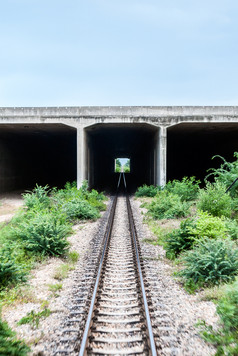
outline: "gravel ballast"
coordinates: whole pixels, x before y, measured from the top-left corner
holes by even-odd
[[[66,261],[54,258],[49,259],[32,272],[29,282],[29,301],[12,305],[4,308],[2,312],[3,317],[16,332],[20,338],[24,338],[31,347],[31,356],[53,356],[55,341],[60,335],[61,324],[67,315],[73,288],[79,280],[80,273],[84,273],[87,257],[90,252],[90,242],[99,231],[103,218],[95,222],[80,223],[74,226],[75,233],[69,237],[71,249],[78,252],[80,257],[75,269],[69,273],[68,277],[62,281],[62,289],[57,292],[57,296],[49,290],[49,285],[60,283],[54,277],[55,269]],[[149,244],[142,240],[154,237],[147,225],[143,224],[143,216],[141,212],[139,200],[131,199],[131,202],[141,248],[141,252],[145,263],[145,270],[148,275],[148,281],[153,280],[150,287],[154,309],[156,310],[159,320],[161,313],[166,315],[169,337],[161,326],[161,347],[158,351],[160,355],[172,355],[200,356],[213,355],[215,352],[214,348],[208,345],[200,338],[197,328],[194,326],[199,319],[204,319],[209,325],[215,325],[217,320],[215,313],[215,305],[211,302],[199,301],[199,295],[189,295],[172,277],[173,268],[165,258],[165,253],[162,247]],[[31,310],[40,311],[42,304],[46,303],[52,314],[40,322],[39,327],[34,329],[29,324],[18,326],[17,322]]]

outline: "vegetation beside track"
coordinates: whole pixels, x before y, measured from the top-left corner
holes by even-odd
[[[105,196],[95,190],[89,191],[86,181],[78,191],[75,183],[67,183],[64,189],[60,189],[38,186],[33,191],[23,194],[24,204],[23,208],[18,211],[9,224],[0,226],[0,307],[9,300],[16,298],[21,297],[21,285],[26,282],[30,271],[40,262],[51,256],[62,258],[73,263],[78,256],[72,256],[73,252],[69,252],[69,245],[67,238],[72,232],[72,226],[79,220],[84,220],[88,219],[95,220],[100,216],[100,211],[106,209],[105,200]],[[0,354],[5,355],[26,355],[28,348],[25,343],[17,340],[5,322],[0,319]],[[70,267],[69,262],[66,265]]]
[[[193,177],[185,177],[180,181],[176,180],[169,182],[163,187],[145,186],[139,187],[136,193],[136,197],[141,197],[143,202],[142,207],[146,208],[145,221],[157,237],[156,241],[150,241],[154,244],[159,244],[163,246],[166,252],[166,257],[173,261],[176,267],[175,275],[189,293],[204,291],[203,295],[217,303],[217,313],[220,319],[218,330],[214,330],[202,320],[199,325],[203,336],[205,340],[212,343],[217,349],[216,355],[238,355],[238,349],[238,182],[228,189],[238,176],[238,152],[234,154],[235,160],[227,163],[224,158],[217,156],[213,157],[222,159],[222,165],[217,169],[210,169],[204,183],[204,188],[200,188],[200,182]],[[174,223],[170,225],[180,225],[176,228],[169,227],[169,221]]]

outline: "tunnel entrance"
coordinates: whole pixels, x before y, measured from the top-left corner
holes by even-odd
[[[155,159],[156,161],[156,151],[155,146],[158,133],[158,128],[147,124],[119,124],[117,125],[113,124],[104,125],[98,124],[86,129],[87,147],[87,175],[90,187],[97,189],[111,192],[115,191],[117,185],[118,175],[115,171],[115,158],[128,158],[130,161],[130,174],[126,175],[128,191],[134,192],[139,185],[146,184],[155,184],[156,178]]]
[[[76,170],[76,150],[77,146],[76,141],[76,129],[60,124],[0,124],[0,192],[8,192],[14,190],[18,190],[32,189],[36,184],[61,187],[68,181],[76,180],[77,175]]]
[[[195,176],[200,179],[203,180],[207,173],[207,169],[214,167],[216,168],[220,166],[222,160],[210,160],[215,155],[222,155],[227,161],[234,161],[233,153],[238,150],[238,124],[232,123],[185,123],[174,126],[168,128],[167,135],[167,180],[180,179],[185,176]]]

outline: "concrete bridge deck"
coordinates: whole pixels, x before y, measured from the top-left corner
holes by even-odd
[[[180,178],[185,175],[195,175],[202,178],[205,174],[207,168],[212,165],[211,158],[213,154],[220,154],[231,160],[234,151],[238,151],[238,106],[172,106],[158,107],[154,106],[110,107],[95,107],[32,107],[0,108],[0,191],[16,189],[37,183],[47,183],[56,185],[63,181],[76,179],[79,186],[85,178],[89,180],[90,186],[105,189],[113,179],[114,158],[121,157],[127,157],[131,159],[131,179],[135,181],[137,185],[145,183],[164,185],[167,179]]]

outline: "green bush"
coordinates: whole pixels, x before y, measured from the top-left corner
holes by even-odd
[[[149,185],[149,186],[144,184],[143,186],[137,188],[137,190],[135,194],[136,197],[153,197],[157,194],[160,189],[157,187],[153,185]]]
[[[179,196],[177,195],[164,190],[164,191],[159,192],[156,197],[152,200],[151,204],[149,204],[148,209],[149,214],[155,219],[167,219],[183,217],[187,216],[189,213],[189,209],[190,205],[186,202],[182,202]]]
[[[0,318],[0,355],[5,356],[26,356],[30,350],[29,348],[23,341],[16,339],[16,333],[12,331],[9,327],[6,322],[3,322]]]
[[[45,187],[39,186],[36,183],[36,188],[34,188],[32,192],[30,192],[23,194],[24,203],[28,209],[39,209],[39,210],[43,208],[43,209],[49,207],[50,203],[50,198],[48,195],[49,191],[50,191],[48,186],[46,185]]]
[[[181,181],[177,180],[170,181],[166,184],[165,189],[171,193],[179,195],[182,201],[188,201],[195,200],[197,197],[199,190],[199,185],[200,181],[195,179],[195,177],[184,177]]]
[[[97,208],[93,207],[88,201],[84,200],[84,201],[78,199],[74,199],[70,201],[63,205],[63,210],[66,214],[68,219],[71,221],[77,219],[96,219],[100,216]]]
[[[4,247],[0,249],[0,290],[10,285],[14,285],[18,283],[26,280],[26,272],[23,266],[18,263],[17,262],[14,257],[11,253],[10,249],[6,246],[4,246]]]
[[[238,280],[232,286],[227,287],[224,295],[219,302],[216,310],[219,317],[219,327],[215,330],[204,322],[199,324],[203,326],[202,335],[205,340],[212,343],[217,349],[216,355],[221,355],[238,356]]]
[[[193,280],[192,281],[201,285],[215,285],[224,282],[229,282],[233,280],[238,271],[238,249],[234,243],[228,240],[221,240],[223,239],[213,240],[208,239],[200,242],[194,247],[194,249],[185,253],[182,259],[185,268],[180,271],[180,275],[183,276],[186,282]]]
[[[187,219],[183,221],[182,221],[179,229],[175,229],[171,232],[167,234],[165,239],[166,241],[165,247],[166,253],[166,257],[170,259],[174,259],[175,258],[182,252],[186,250],[188,250],[192,248],[194,243],[194,236],[191,235],[190,230],[190,229],[195,227],[195,223],[193,219]]]
[[[224,216],[229,218],[231,215],[232,211],[233,203],[232,199],[230,195],[226,193],[226,186],[223,184],[219,182],[212,184],[211,183],[207,183],[206,188],[200,191],[197,206],[198,209],[205,211],[215,216],[220,216],[218,217]]]
[[[71,229],[69,225],[65,223],[63,217],[61,221],[59,214],[51,214],[47,211],[43,211],[43,212],[35,215],[28,220],[22,222],[19,226],[14,229],[13,233],[16,237],[21,239],[24,243],[26,250],[45,255],[59,256],[64,254],[68,248],[68,243],[65,237],[70,233]]]
[[[223,162],[219,168],[211,168],[207,171],[210,172],[206,177],[206,181],[211,176],[216,180],[214,181],[219,182],[225,185],[226,189],[233,183],[238,176],[238,152],[234,153],[235,160],[232,162],[228,162],[222,157],[218,155],[212,157],[212,159],[217,158],[221,159]],[[232,197],[238,197],[238,182],[237,182],[230,188],[230,193]]]
[[[229,237],[233,240],[238,240],[238,224],[236,220],[226,219],[225,223],[226,227]]]
[[[99,211],[104,210],[106,210],[106,204],[103,203],[104,199],[105,201],[105,197],[102,193],[98,193],[96,190],[92,189],[87,195],[86,198],[89,203],[90,204],[94,207],[98,209]]]
[[[194,238],[199,240],[203,238],[214,238],[212,239],[224,238],[228,237],[229,233],[228,235],[227,223],[225,219],[214,216],[206,212],[200,211],[198,211],[198,217],[196,220],[195,226],[193,226],[189,227],[189,230],[190,234],[194,236]]]

